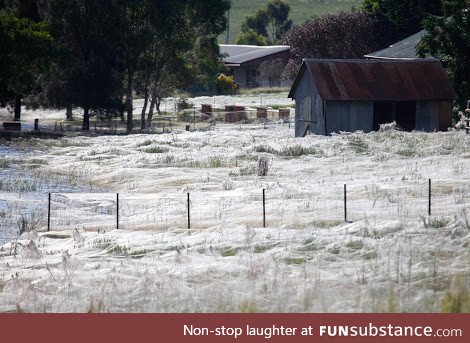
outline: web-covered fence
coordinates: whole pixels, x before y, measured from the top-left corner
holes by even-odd
[[[48,194],[0,194],[0,237],[2,241],[13,239],[21,232],[34,229],[67,230],[71,229],[102,230],[120,229],[133,230],[200,229],[218,226],[225,228],[235,225],[244,225],[248,227],[269,227],[282,226],[300,229],[306,227],[332,227],[345,222],[393,220],[410,221],[451,218],[470,207],[470,185],[456,186],[445,181],[432,181],[431,194],[428,182],[424,180],[402,180],[379,183],[364,184],[354,183],[347,185],[345,194],[344,184],[322,184],[313,182],[311,186],[286,189],[280,185],[266,187],[263,202],[263,189],[204,190],[156,194],[132,193],[52,193],[49,200]]]

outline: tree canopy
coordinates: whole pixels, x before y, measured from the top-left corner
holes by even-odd
[[[440,58],[449,75],[450,80],[454,87],[458,96],[458,103],[461,109],[466,107],[466,101],[470,99],[470,14],[466,0],[443,0],[443,16],[431,16],[424,21],[424,26],[427,31],[418,47],[418,53],[423,57],[426,55],[432,55]]]
[[[83,108],[83,129],[88,131],[90,116],[97,112],[115,113],[127,111],[127,128],[129,132],[133,130],[133,96],[137,93],[146,99],[140,126],[145,127],[145,113],[148,100],[158,109],[158,100],[177,86],[188,86],[189,81],[207,87],[213,87],[221,71],[220,54],[215,38],[226,29],[226,12],[230,7],[230,0],[161,0],[157,1],[151,0],[0,0],[0,10],[3,9],[0,25],[0,68],[0,100],[4,102],[17,95],[21,97],[35,91],[28,97],[41,106],[60,108],[70,108],[75,105]]]
[[[53,39],[49,32],[47,23],[41,22],[36,23],[26,18],[20,18],[4,10],[0,10],[0,17],[0,63],[0,97],[5,101],[15,99],[15,119],[19,121],[21,112],[21,99],[30,92],[34,85],[39,74],[47,70],[49,63],[49,53],[53,43]]]
[[[377,49],[377,38],[374,33],[376,32],[376,22],[365,14],[360,12],[338,12],[340,13],[327,15],[323,17],[309,21],[301,25],[294,27],[286,36],[283,43],[291,47],[291,53],[299,59],[306,58],[363,58],[364,54],[368,53]]]
[[[252,30],[265,38],[268,44],[272,45],[280,43],[285,34],[291,29],[293,22],[289,19],[290,5],[286,2],[282,0],[269,0],[265,9],[258,9],[255,15],[246,17],[242,24],[241,30],[241,34],[249,34],[250,30]]]
[[[387,44],[395,42],[419,31],[422,29],[422,21],[429,15],[442,15],[442,0],[363,0],[362,9],[368,15],[378,20],[381,24],[385,39]]]
[[[242,31],[237,35],[235,43],[238,45],[250,45],[265,46],[267,45],[267,41],[265,37],[254,30],[250,28],[248,30]]]

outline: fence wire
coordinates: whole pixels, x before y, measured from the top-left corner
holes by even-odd
[[[345,220],[344,189],[342,184],[314,186],[311,190],[274,188],[265,190],[265,203],[263,204],[262,189],[211,191],[195,191],[189,193],[189,206],[190,220],[188,224],[188,202],[187,193],[161,194],[153,194],[119,193],[119,213],[116,193],[51,193],[50,214],[50,230],[84,229],[89,230],[111,230],[116,228],[130,230],[152,230],[185,229],[202,229],[218,226],[229,228],[234,225],[244,225],[248,227],[262,227],[265,219],[267,227],[287,227],[291,228],[318,227],[331,227],[341,224]],[[376,183],[366,185],[354,184],[347,186],[347,221],[354,222],[363,220],[372,221],[400,220],[405,222],[416,221],[424,221],[429,218],[429,189],[427,183],[420,180]],[[21,232],[30,230],[47,228],[48,218],[48,194],[35,193],[31,196],[27,194],[0,193],[0,243],[13,239]],[[431,206],[431,218],[452,217],[467,209],[470,203],[470,185],[457,186],[447,181],[436,181],[432,183]]]

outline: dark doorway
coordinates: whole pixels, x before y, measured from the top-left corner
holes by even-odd
[[[415,129],[416,115],[416,102],[398,102],[396,105],[396,122],[398,127],[405,131],[411,131]]]
[[[390,102],[374,102],[373,123],[373,129],[374,131],[378,131],[380,127],[381,124],[390,123],[394,121],[394,115],[393,117],[394,109],[394,103]]]

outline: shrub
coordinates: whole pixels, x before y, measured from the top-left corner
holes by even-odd
[[[161,153],[165,153],[169,151],[169,149],[165,147],[155,146],[157,147],[151,147],[144,150],[144,152],[148,153],[157,154]]]
[[[246,31],[242,31],[237,35],[235,43],[238,45],[251,45],[262,46],[266,46],[267,44],[266,38],[250,28]]]
[[[232,94],[236,92],[237,86],[234,80],[233,76],[222,74],[220,74],[216,82],[216,87],[217,93],[222,94]]]
[[[178,111],[180,111],[188,109],[193,108],[194,105],[188,101],[189,100],[185,97],[180,97],[177,102],[177,107]]]

